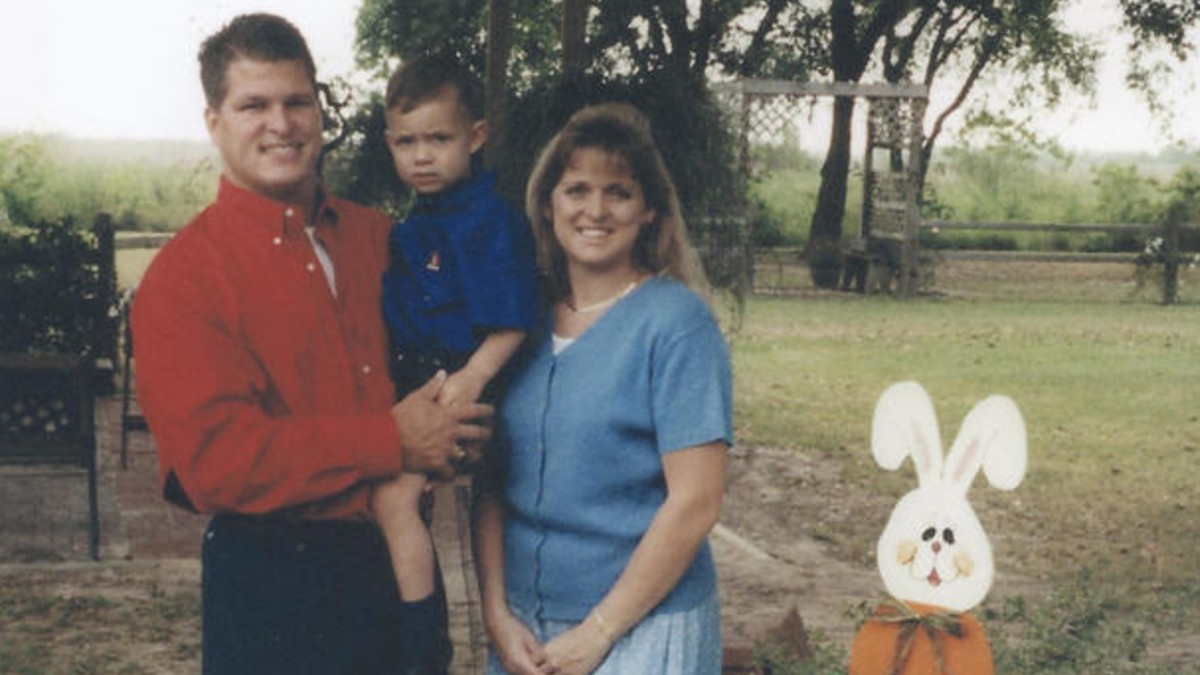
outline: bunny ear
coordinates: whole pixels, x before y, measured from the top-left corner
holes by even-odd
[[[907,381],[894,384],[886,389],[876,404],[872,428],[872,453],[878,465],[889,470],[896,470],[908,455],[913,457],[920,485],[928,485],[940,479],[942,468],[942,445],[935,412],[929,396],[919,382]]]
[[[1002,490],[1014,489],[1023,479],[1027,464],[1027,441],[1024,420],[1016,404],[1009,397],[996,395],[979,402],[970,412],[964,422],[947,458],[945,479],[947,483],[954,486],[965,494],[981,465],[990,484]]]

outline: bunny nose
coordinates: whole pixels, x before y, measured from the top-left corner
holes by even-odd
[[[934,554],[939,553],[942,547],[941,542],[934,542],[931,547],[933,552],[936,553]]]

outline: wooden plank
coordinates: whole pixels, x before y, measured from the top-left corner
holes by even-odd
[[[816,82],[804,82],[784,80],[744,79],[728,82],[717,83],[711,86],[714,91],[721,93],[733,93],[745,95],[783,95],[852,97],[861,96],[880,98],[927,98],[929,89],[924,85],[916,83],[900,83],[896,84],[882,83]]]
[[[929,250],[946,260],[961,261],[1008,262],[1030,262],[1034,263],[1055,262],[1090,263],[1111,263],[1132,264],[1136,262],[1137,255],[1130,253],[1083,253],[1061,252],[1002,251],[958,250],[945,250],[937,251]]]
[[[161,248],[171,237],[173,233],[127,232],[120,232],[115,235],[114,247],[117,249],[138,249]]]
[[[1119,233],[1151,233],[1163,230],[1161,226],[1141,223],[1048,223],[980,221],[970,222],[935,220],[923,220],[920,224],[921,228],[952,231],[972,230],[987,231],[1020,231],[1102,233],[1106,232]],[[1200,230],[1200,224],[1187,224],[1179,226],[1185,230]]]

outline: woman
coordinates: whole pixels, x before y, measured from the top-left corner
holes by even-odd
[[[721,667],[720,623],[715,568],[706,537],[718,518],[723,491],[726,450],[732,441],[731,378],[727,347],[701,294],[704,284],[697,257],[688,243],[676,192],[642,116],[632,106],[609,104],[579,110],[544,150],[531,176],[526,201],[550,291],[546,325],[530,335],[529,349],[500,408],[508,447],[506,474],[482,490],[478,529],[479,563],[486,624],[492,644],[489,673],[717,674]]]

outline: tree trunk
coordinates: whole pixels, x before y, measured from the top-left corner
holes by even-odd
[[[810,235],[805,252],[815,284],[821,288],[832,288],[836,285],[841,263],[840,246],[843,219],[848,188],[848,176],[851,157],[851,125],[855,101],[854,97],[839,97],[835,99],[830,140],[825,160],[821,170],[821,181],[810,229]]]
[[[489,0],[487,52],[485,84],[485,106],[489,132],[488,141],[485,147],[485,163],[490,167],[495,165],[497,158],[504,156],[507,92],[507,72],[511,49],[511,39],[513,24],[513,13],[512,0]]]
[[[564,74],[583,70],[587,65],[586,42],[587,4],[586,0],[564,0],[562,10],[561,26],[562,54],[562,69]]]

